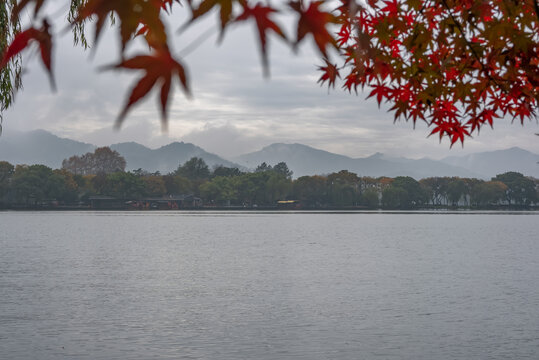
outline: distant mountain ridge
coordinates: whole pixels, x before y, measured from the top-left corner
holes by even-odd
[[[516,147],[504,150],[477,153],[464,156],[451,156],[441,160],[396,158],[377,153],[365,158],[353,158],[314,148],[298,143],[293,144],[277,143],[267,146],[260,150],[227,160],[215,154],[210,153],[192,143],[174,142],[156,149],[151,149],[135,142],[126,142],[109,146],[120,153],[127,161],[127,170],[143,169],[152,172],[158,171],[164,174],[173,171],[179,166],[194,156],[203,158],[210,167],[221,165],[246,169],[254,169],[263,162],[274,165],[283,160],[293,172],[295,178],[305,175],[326,174],[342,170],[348,170],[362,176],[390,176],[410,176],[417,179],[434,176],[453,176],[489,179],[494,176],[509,171],[514,171],[539,178],[539,155]],[[60,168],[63,159],[93,151],[95,145],[59,137],[41,129],[30,132],[5,134],[0,137],[0,161],[4,160],[14,164],[43,164],[53,168]]]
[[[477,153],[459,157],[453,156],[442,159],[443,162],[468,169],[473,169],[479,173],[484,174],[488,177],[494,177],[495,175],[509,171],[519,172],[529,176],[539,178],[539,155],[530,152],[517,147],[513,147],[508,149]]]
[[[60,168],[63,160],[74,155],[80,155],[94,151],[96,145],[81,142],[59,137],[49,132],[42,130],[36,130],[27,132],[15,132],[8,134],[5,133],[0,136],[0,160],[8,161],[13,164],[42,164],[54,168]]]
[[[4,133],[0,138],[0,161],[7,161],[13,164],[42,164],[54,168],[60,168],[63,160],[74,155],[81,155],[95,150],[95,145],[58,137],[49,132],[41,130],[26,132],[16,132],[8,135]],[[181,142],[175,142],[156,149],[151,149],[143,145],[133,142],[109,145],[112,149],[118,151],[126,160],[127,164],[126,171],[135,170],[141,168],[148,171],[166,173],[173,171],[179,166],[194,156],[203,158],[206,163],[211,167],[218,165],[231,166],[239,166],[214,154],[210,153],[195,145]]]
[[[240,166],[207,151],[191,143],[178,142],[174,142],[156,149],[151,149],[134,142],[129,142],[110,145],[111,149],[118,151],[126,160],[127,164],[127,170],[143,169],[152,172],[168,173],[176,169],[179,165],[184,163],[193,157],[198,157],[203,159],[210,168],[219,165],[223,165],[229,167],[235,167]]]
[[[317,174],[326,174],[342,170],[348,170],[362,176],[371,176],[375,177],[384,176],[394,177],[399,176],[410,176],[417,179],[426,177],[437,176],[483,177],[479,173],[457,166],[430,159],[424,159],[416,160],[404,158],[389,158],[380,153],[364,158],[352,158],[347,156],[335,154],[300,144],[289,144],[278,143],[267,146],[258,151],[242,155],[233,159],[236,162],[249,168],[254,168],[258,164],[265,162],[272,165],[282,161],[286,162],[289,168],[294,171],[294,177]]]
[[[539,155],[517,147],[504,150],[477,153],[464,156],[458,156],[448,157],[441,160],[434,160],[427,158],[418,159],[394,158],[377,153],[365,158],[353,158],[328,152],[297,143],[292,144],[276,143],[257,151],[239,156],[231,160],[252,169],[263,162],[273,165],[284,160],[294,172],[294,177],[299,177],[304,175],[325,174],[345,169],[356,173],[361,176],[387,176],[391,177],[400,176],[410,176],[417,179],[434,176],[453,176],[488,179],[508,171],[516,171],[528,176],[539,178]]]

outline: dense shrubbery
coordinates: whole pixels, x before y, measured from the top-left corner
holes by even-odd
[[[293,181],[292,173],[284,162],[273,166],[263,163],[253,172],[244,172],[239,169],[220,166],[211,171],[201,158],[192,158],[171,174],[148,173],[141,169],[129,172],[120,171],[109,173],[101,172],[97,174],[74,174],[66,169],[54,170],[43,165],[12,165],[6,162],[0,162],[0,205],[30,207],[69,204],[87,204],[91,196],[104,195],[127,201],[149,198],[160,198],[172,195],[193,195],[201,198],[205,206],[275,206],[279,200],[295,200],[302,208],[363,207],[367,208],[410,209],[457,206],[486,208],[496,206],[527,206],[539,204],[539,179],[530,178],[514,171],[499,175],[490,181],[453,177],[433,177],[417,181],[410,177],[382,178],[362,177],[345,170],[325,176],[303,176]]]

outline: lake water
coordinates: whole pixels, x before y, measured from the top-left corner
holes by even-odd
[[[0,359],[10,359],[415,359],[539,359],[539,213],[289,213],[251,212],[0,212]]]

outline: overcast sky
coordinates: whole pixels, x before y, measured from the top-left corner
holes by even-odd
[[[441,158],[445,156],[500,149],[518,146],[539,154],[539,137],[534,135],[539,129],[537,121],[511,124],[510,120],[496,120],[494,130],[485,127],[478,136],[466,140],[463,148],[458,144],[450,150],[447,138],[440,144],[437,137],[427,137],[430,131],[424,124],[418,123],[414,131],[412,123],[403,122],[393,123],[393,115],[379,108],[374,99],[365,100],[367,93],[349,94],[337,88],[330,91],[316,83],[319,76],[315,66],[322,65],[314,50],[306,43],[296,55],[278,39],[271,37],[270,52],[271,78],[263,78],[254,28],[249,24],[228,31],[222,44],[217,46],[217,30],[183,58],[190,74],[193,99],[187,100],[177,86],[171,106],[168,132],[163,132],[160,125],[156,91],[132,109],[120,131],[113,131],[114,120],[121,109],[133,83],[138,77],[137,72],[100,72],[98,67],[119,61],[116,29],[105,31],[92,59],[89,51],[74,47],[69,32],[55,42],[54,65],[58,92],[51,93],[47,77],[40,64],[36,52],[25,53],[26,72],[23,78],[24,90],[17,95],[15,106],[4,114],[4,136],[9,136],[10,132],[43,129],[60,136],[100,145],[129,141],[135,141],[153,148],[175,141],[191,142],[211,152],[230,157],[257,150],[274,142],[300,143],[329,151],[354,157],[364,157],[379,152],[392,156]],[[174,52],[179,53],[198,37],[217,24],[213,16],[210,21],[199,22],[187,32],[174,38]],[[55,33],[61,33],[63,28],[56,24]]]

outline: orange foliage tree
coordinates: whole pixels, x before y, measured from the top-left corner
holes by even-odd
[[[185,27],[216,10],[222,37],[230,24],[251,22],[256,25],[263,66],[267,70],[267,43],[269,33],[286,40],[293,48],[309,37],[319,51],[322,63],[320,82],[333,87],[340,81],[344,89],[351,92],[366,87],[378,103],[388,102],[396,120],[425,121],[440,138],[448,135],[452,145],[479,131],[484,124],[492,126],[495,119],[507,117],[523,122],[536,116],[539,94],[539,0],[346,0],[324,1],[292,0],[273,7],[268,1],[228,0],[183,0],[179,10],[188,12],[188,22],[180,25]],[[110,67],[137,70],[143,74],[136,82],[117,120],[117,125],[121,124],[131,107],[156,87],[160,93],[162,119],[166,124],[168,103],[173,79],[178,79],[184,92],[189,95],[189,81],[184,62],[169,51],[171,35],[162,20],[180,0],[66,0],[70,6],[69,19],[78,40],[85,42],[83,35],[84,23],[94,21],[96,43],[107,19],[112,15],[121,37],[121,61]],[[43,11],[46,0],[6,0],[0,7],[0,25],[5,32],[0,37],[1,63],[2,109],[10,104],[12,91],[18,85],[16,73],[20,53],[33,42],[39,46],[43,63],[51,76],[53,86],[51,55],[53,41],[47,16]],[[148,53],[125,59],[125,47],[136,37],[142,37],[148,45]],[[295,13],[295,35],[291,36],[284,33],[276,18]],[[26,29],[18,31],[19,17],[21,10],[33,7],[33,21]]]

